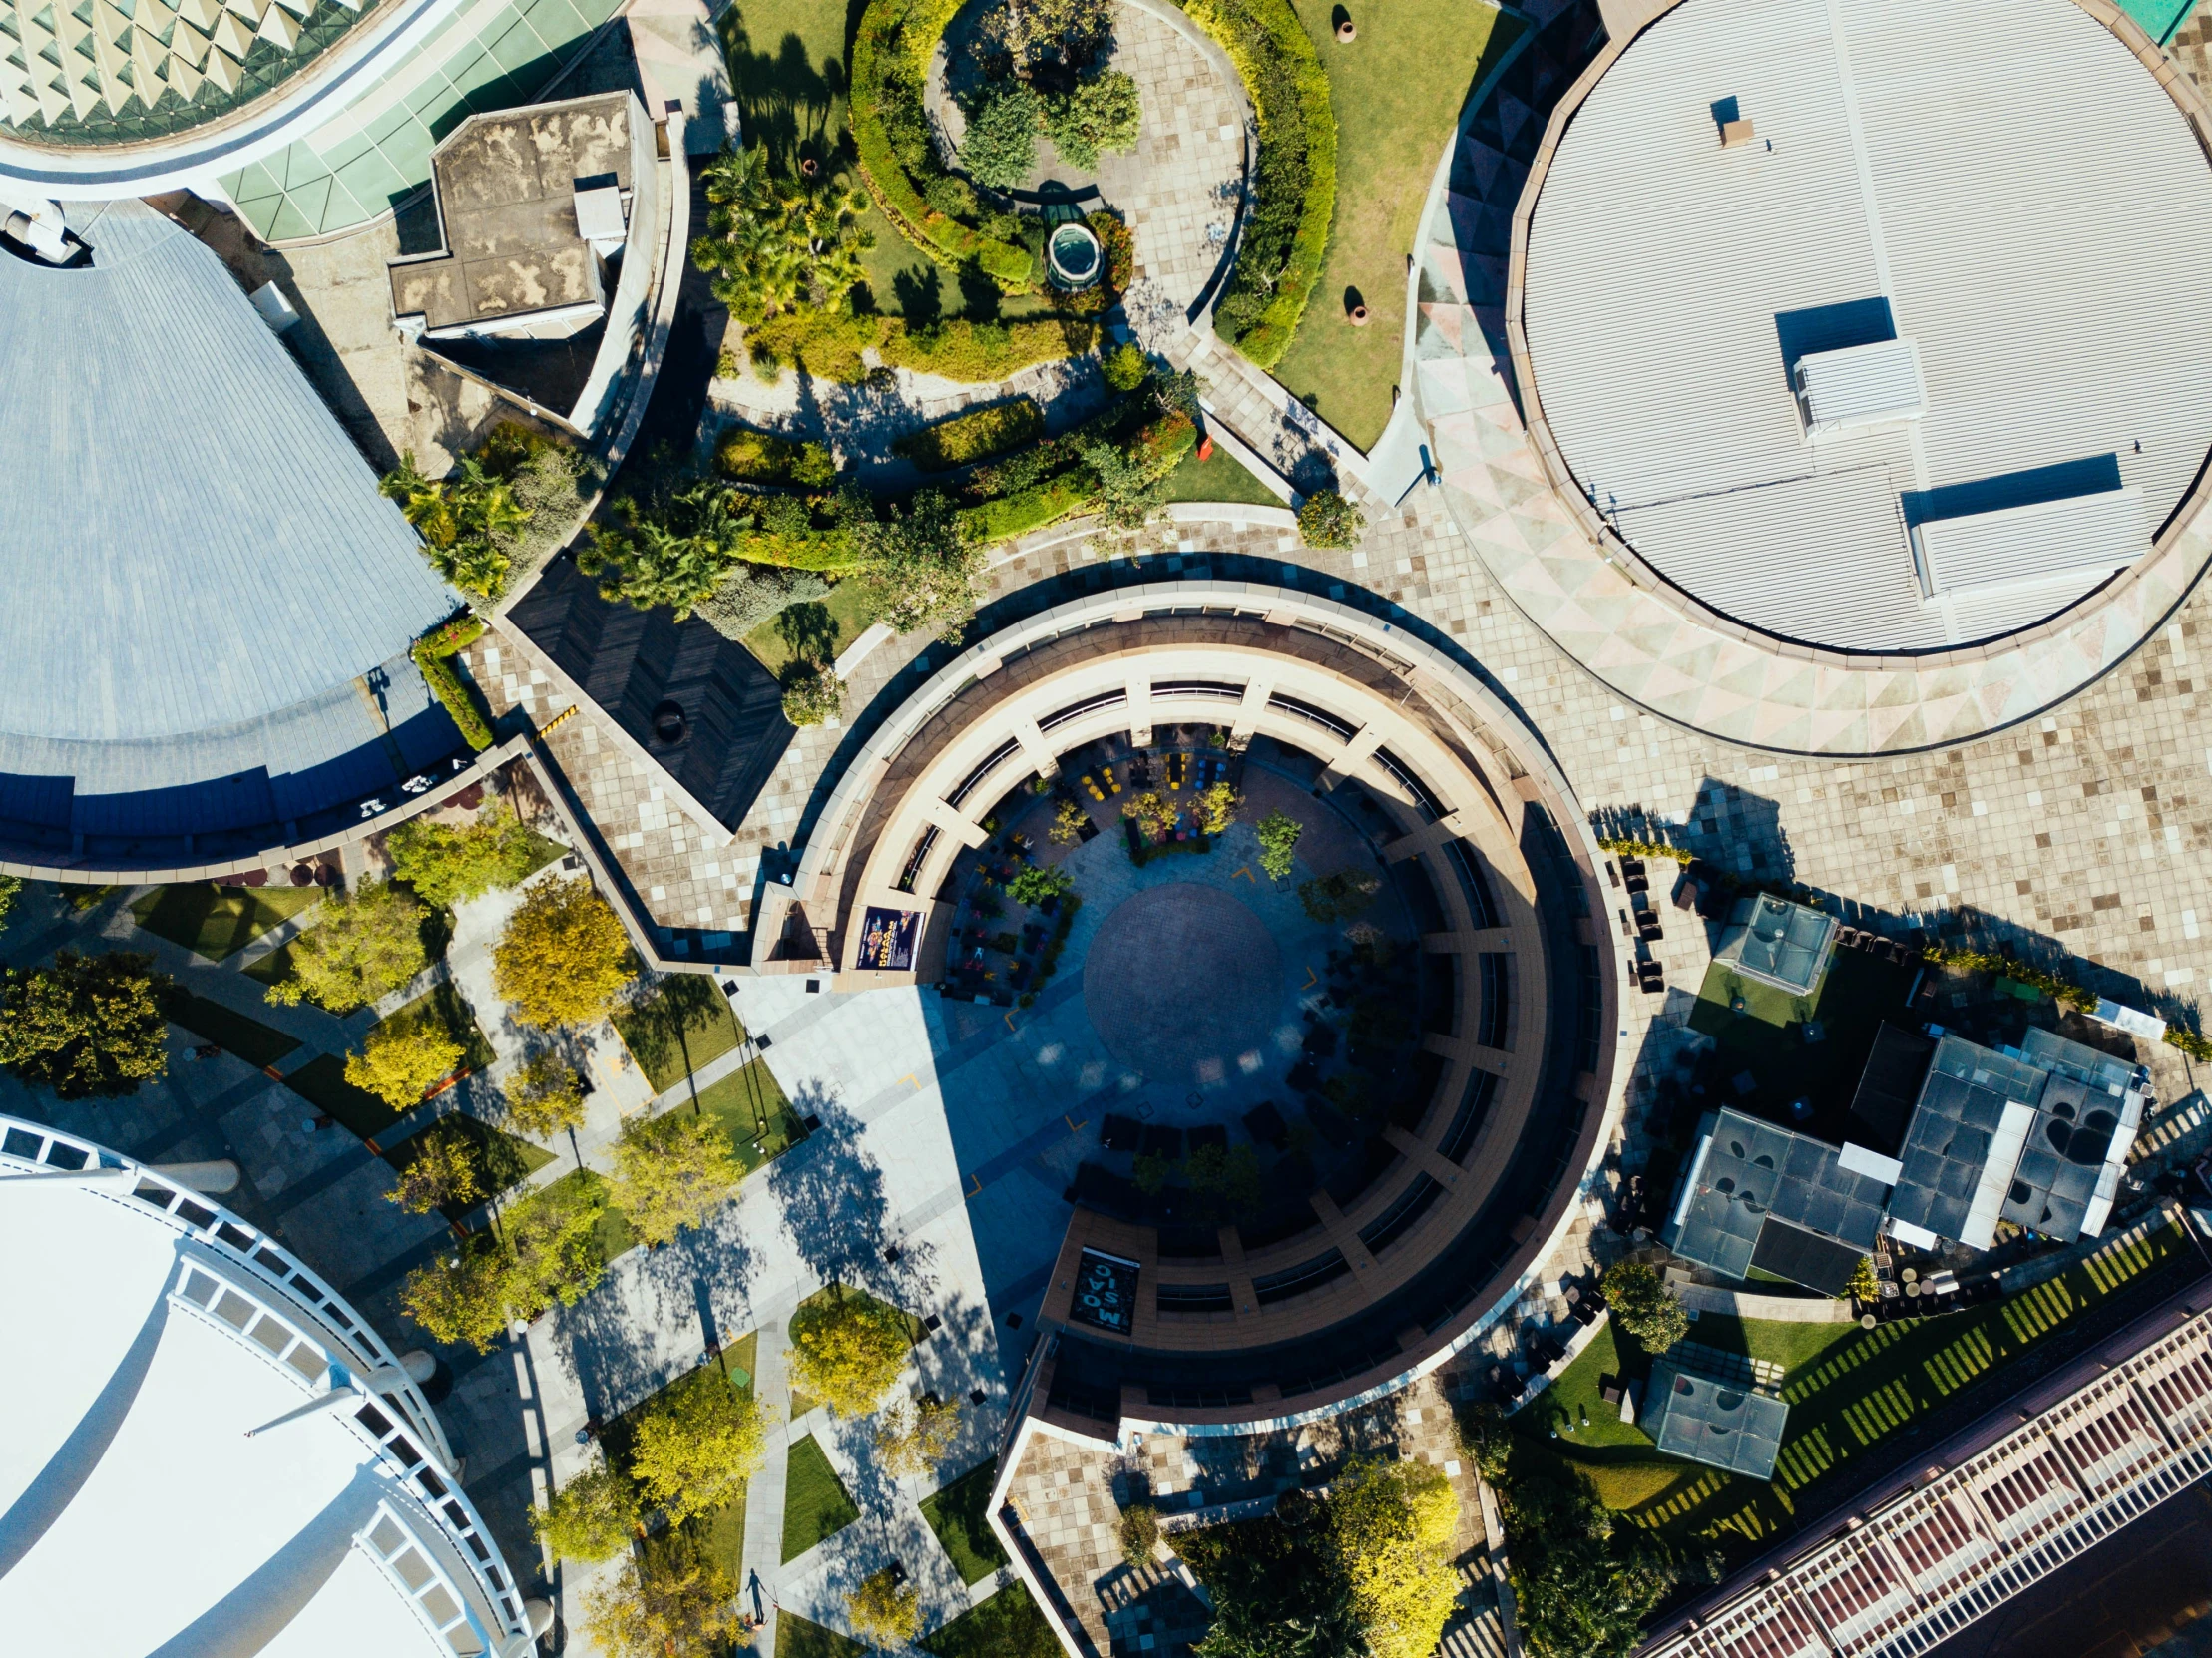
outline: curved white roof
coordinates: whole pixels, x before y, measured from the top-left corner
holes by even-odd
[[[1992,637],[2054,615],[2140,555],[2192,486],[2212,444],[2212,339],[2186,315],[2212,259],[2212,167],[2170,95],[2122,42],[2072,0],[1686,0],[1638,36],[1573,113],[1544,181],[1528,233],[1523,321],[1540,405],[1576,483],[1651,566],[1713,609],[1772,634],[1849,649],[1924,650]],[[1957,582],[1915,547],[1914,526],[1975,518],[1974,540],[2011,539],[2019,580]],[[2056,499],[2103,503],[2060,547],[1995,514]],[[1911,343],[1871,366],[1898,370],[1879,385],[1841,352],[1888,339]],[[1795,377],[1808,358],[1813,396],[1844,397],[1849,420],[1814,422]],[[1926,402],[1903,365],[1916,352]]]
[[[0,571],[8,601],[0,609],[0,735],[106,742],[170,738],[273,719],[389,662],[460,604],[423,561],[415,536],[352,441],[213,251],[147,207],[122,202],[72,223],[93,247],[91,268],[56,269],[0,252]]]
[[[0,1118],[0,1322],[10,1354],[0,1384],[0,1626],[11,1649],[92,1658],[142,1658],[155,1652],[312,1654],[319,1658],[462,1658],[530,1649],[522,1604],[496,1547],[451,1477],[442,1433],[389,1352],[322,1283],[234,1217],[109,1154],[28,1123]]]

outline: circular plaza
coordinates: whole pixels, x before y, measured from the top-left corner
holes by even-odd
[[[1343,606],[1283,590],[1189,582],[1101,594],[1017,623],[950,662],[893,714],[846,773],[770,926],[793,944],[829,928],[842,986],[924,983],[957,1080],[945,1085],[963,1162],[1030,1154],[1061,1188],[1038,1263],[1044,1325],[1056,1333],[1039,1399],[1071,1420],[1237,1423],[1328,1408],[1447,1353],[1514,1285],[1567,1217],[1610,1091],[1618,993],[1595,854],[1571,794],[1531,731],[1450,658]]]

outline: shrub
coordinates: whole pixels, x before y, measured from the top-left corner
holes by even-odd
[[[1495,1484],[1506,1477],[1512,1449],[1511,1431],[1504,1412],[1495,1404],[1481,1403],[1469,1408],[1460,1424],[1463,1447],[1483,1479]]]
[[[1060,155],[1073,166],[1089,171],[1096,169],[1103,153],[1123,153],[1135,148],[1141,125],[1140,97],[1134,80],[1123,71],[1108,70],[1077,85],[1072,92],[1044,99],[1041,113],[1044,126]]]
[[[1309,918],[1323,924],[1333,924],[1361,914],[1369,907],[1380,888],[1380,878],[1371,872],[1348,869],[1301,883],[1297,890],[1302,907]]]
[[[901,634],[918,631],[943,631],[961,626],[974,615],[985,562],[985,550],[971,538],[945,498],[930,490],[917,495],[904,513],[894,506],[884,520],[856,526],[852,532],[880,598],[880,619]]]
[[[1356,506],[1335,489],[1317,491],[1307,498],[1296,516],[1300,535],[1308,546],[1319,549],[1349,549],[1357,546],[1366,525],[1365,517]]]
[[[0,931],[5,931],[11,911],[21,892],[22,883],[20,878],[0,875]]]
[[[538,1539],[557,1557],[597,1563],[612,1558],[629,1548],[639,1532],[641,1505],[634,1484],[620,1472],[603,1464],[581,1474],[554,1493],[547,1507],[532,1509],[531,1522]]]
[[[1056,806],[1054,822],[1048,836],[1056,845],[1075,846],[1080,842],[1082,828],[1089,820],[1088,815],[1077,801],[1063,798]]]
[[[827,447],[811,441],[796,442],[778,435],[733,427],[725,433],[715,448],[714,463],[721,475],[734,481],[766,485],[795,485],[810,488],[827,488],[835,482],[837,464]]]
[[[50,967],[8,969],[0,979],[0,1062],[27,1084],[49,1088],[64,1100],[135,1093],[141,1081],[163,1078],[167,1068],[167,1027],[160,1008],[171,981],[154,971],[151,956],[119,952],[88,957],[63,948]]]
[[[842,708],[842,684],[832,666],[808,666],[795,675],[782,693],[782,710],[786,719],[795,727],[815,725],[837,718]]]
[[[1117,212],[1109,209],[1098,209],[1086,215],[1086,222],[1100,241],[1104,268],[1101,286],[1116,294],[1125,291],[1132,280],[1134,255],[1133,233]],[[1132,381],[1129,390],[1141,381]]]
[[[537,861],[538,841],[514,811],[493,804],[472,823],[461,825],[438,823],[421,816],[398,826],[385,838],[395,877],[408,883],[423,900],[442,909],[492,890],[514,887],[531,872]]]
[[[1161,1535],[1157,1510],[1148,1503],[1132,1503],[1120,1511],[1117,1526],[1117,1536],[1124,1563],[1132,1569],[1140,1569],[1149,1564]]]
[[[432,1087],[452,1073],[464,1055],[461,1047],[436,1021],[401,1027],[381,1024],[370,1031],[361,1053],[349,1055],[344,1070],[346,1081],[380,1097],[396,1111],[405,1111],[420,1101]]]
[[[865,1294],[832,1286],[830,1295],[799,1310],[789,1325],[794,1346],[787,1353],[794,1388],[824,1402],[839,1418],[856,1418],[873,1413],[905,1368],[912,1345],[903,1314]]]
[[[649,1244],[665,1243],[686,1227],[695,1229],[734,1192],[745,1171],[727,1131],[718,1119],[678,1109],[650,1119],[626,1122],[614,1149],[613,1202],[623,1210],[640,1237]]]
[[[1688,1317],[1681,1303],[1668,1290],[1656,1270],[1646,1264],[1623,1261],[1609,1268],[1600,1281],[1600,1290],[1615,1325],[1638,1342],[1648,1354],[1661,1354],[1688,1334]]]
[[[1002,192],[1020,186],[1035,166],[1035,139],[1042,113],[1039,99],[1027,85],[1017,82],[994,87],[980,102],[969,119],[960,149],[960,161],[976,184]]]
[[[993,382],[1035,364],[1084,354],[1097,342],[1096,325],[1070,317],[1001,323],[958,318],[915,328],[895,317],[814,311],[773,317],[747,335],[747,344],[756,373],[772,381],[784,366],[797,366],[814,377],[847,384],[859,384],[869,372],[862,352],[875,350],[884,364],[968,383]]]
[[[640,1414],[629,1463],[645,1497],[676,1523],[729,1502],[760,1464],[764,1443],[764,1413],[759,1405],[740,1391],[718,1367],[707,1364],[663,1392]]]
[[[892,443],[894,452],[911,459],[923,470],[933,472],[947,470],[1004,453],[1042,437],[1046,418],[1035,401],[1026,397],[972,411],[899,438]]]
[[[1242,799],[1225,779],[1211,785],[1195,795],[1192,804],[1194,823],[1199,832],[1209,836],[1224,833],[1242,805]]]
[[[530,889],[494,950],[494,987],[523,1023],[543,1028],[592,1024],[606,1017],[623,989],[636,977],[629,943],[613,910],[584,877],[551,880]]]
[[[1108,386],[1119,393],[1131,391],[1141,384],[1150,370],[1142,352],[1134,343],[1123,342],[1106,353],[1104,360],[1105,377]]]
[[[448,479],[432,480],[420,472],[410,451],[380,482],[381,493],[398,503],[404,516],[423,538],[425,554],[442,578],[474,599],[493,603],[571,533],[574,516],[598,480],[597,465],[567,445],[510,420],[497,426],[473,455],[460,458]]]
[[[1336,1482],[1329,1499],[1330,1544],[1339,1570],[1350,1584],[1352,1603],[1364,1627],[1369,1658],[1425,1658],[1435,1647],[1457,1600],[1458,1584],[1452,1565],[1452,1544],[1458,1521],[1458,1502],[1442,1470],[1423,1461],[1355,1461]]]
[[[746,562],[731,569],[709,595],[697,603],[694,613],[724,637],[739,641],[788,608],[822,598],[830,592],[830,583],[810,570],[790,570]],[[747,537],[745,545],[749,548],[755,538]]]
[[[1336,129],[1327,79],[1303,26],[1287,0],[1183,0],[1184,11],[1221,45],[1235,65],[1251,99],[1259,131],[1252,204],[1246,217],[1234,272],[1215,309],[1215,329],[1260,368],[1273,368],[1291,344],[1327,250],[1336,197]]]
[[[667,1658],[668,1654],[718,1653],[743,1636],[738,1582],[710,1560],[693,1556],[682,1550],[665,1550],[624,1561],[619,1574],[603,1580],[583,1596],[583,1624],[594,1646],[609,1658]]]
[[[314,924],[284,947],[292,972],[265,993],[269,1003],[288,1006],[307,1001],[333,1014],[345,1015],[404,986],[429,964],[420,930],[430,911],[401,889],[389,883],[362,882],[350,895],[325,898]]]
[[[935,261],[953,269],[973,262],[1009,293],[1032,288],[1034,260],[1028,248],[962,222],[930,204],[921,190],[944,172],[935,155],[924,93],[929,60],[962,0],[872,0],[854,31],[849,64],[849,116],[863,182],[884,212],[906,237]]]
[[[1259,845],[1261,870],[1273,881],[1285,880],[1292,873],[1295,847],[1302,835],[1303,825],[1278,809],[1268,813],[1256,827],[1256,838]]]

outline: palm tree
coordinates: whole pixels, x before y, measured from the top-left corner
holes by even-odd
[[[450,546],[459,530],[443,483],[428,478],[419,471],[414,455],[409,451],[402,455],[400,466],[380,479],[380,493],[400,504],[405,518],[432,548]]]

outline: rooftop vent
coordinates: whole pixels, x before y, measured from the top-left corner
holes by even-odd
[[[1722,123],[1720,130],[1722,148],[1736,148],[1750,144],[1755,136],[1754,126],[1750,120],[1741,118]]]
[[[1866,427],[1922,418],[1926,412],[1926,391],[1917,347],[1912,340],[1895,338],[1804,355],[1794,365],[1792,376],[1808,441],[1839,436]]]

